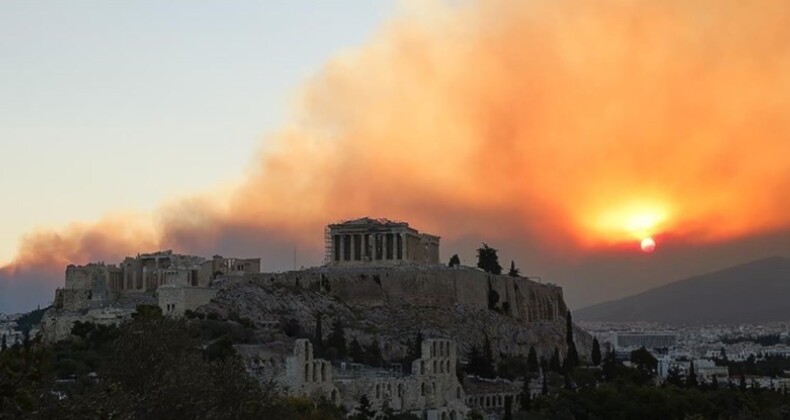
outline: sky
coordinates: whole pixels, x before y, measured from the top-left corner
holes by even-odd
[[[170,248],[180,252],[262,257],[264,271],[321,264],[323,225],[336,220],[367,216],[406,220],[419,229],[442,236],[442,259],[458,252],[464,264],[473,265],[475,249],[484,241],[499,249],[503,266],[514,260],[524,273],[562,286],[570,307],[577,308],[760,257],[789,254],[790,154],[790,44],[790,5],[767,0],[748,5],[736,0],[723,0],[714,7],[704,0],[633,1],[529,0],[439,2],[335,1],[73,3],[8,1],[0,3],[0,176],[0,312],[24,310],[50,301],[68,263],[118,262],[125,255]],[[654,252],[642,252],[639,243],[649,237],[657,242]]]

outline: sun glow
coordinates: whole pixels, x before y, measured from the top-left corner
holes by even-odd
[[[601,212],[593,227],[598,237],[605,238],[610,242],[616,243],[650,239],[655,235],[666,229],[670,213],[667,206],[650,203],[643,204],[632,204],[611,208]]]

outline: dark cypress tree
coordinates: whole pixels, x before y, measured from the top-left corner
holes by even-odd
[[[690,366],[689,371],[686,380],[686,387],[691,388],[697,388],[698,386],[698,382],[695,370],[693,360],[690,364]]]
[[[2,337],[2,341],[0,343],[0,351],[5,351],[7,348],[7,336],[5,333]]]
[[[601,361],[601,354],[600,345],[596,337],[595,339],[595,336],[593,342],[592,346],[591,361],[594,366],[596,366],[600,365]]]
[[[530,411],[531,407],[531,399],[530,380],[529,376],[525,375],[523,379],[524,380],[521,394],[520,405],[521,410],[526,412]]]
[[[716,391],[720,388],[719,383],[716,376],[713,376],[710,386],[710,390],[715,391]]]
[[[513,420],[512,411],[512,401],[513,397],[511,396],[506,396],[504,402],[504,414],[502,418],[502,420]]]
[[[533,373],[538,372],[540,367],[538,359],[534,347],[531,346],[528,353],[527,362],[527,368],[528,372]]]
[[[493,354],[492,346],[490,340],[486,334],[483,351],[483,374],[482,376],[488,378],[496,378],[496,372]]]
[[[614,350],[610,349],[602,363],[602,368],[604,376],[605,381],[609,382],[613,380],[617,373],[617,365],[616,356]]]
[[[514,261],[512,259],[510,269],[508,273],[509,276],[514,277],[520,277],[520,271],[519,269],[515,267]]]
[[[410,344],[408,352],[408,356],[412,361],[418,359],[422,356],[421,351],[422,353],[422,342],[424,341],[424,337],[421,331],[419,329],[414,339]]]
[[[558,348],[555,347],[554,353],[553,354],[550,360],[549,367],[549,369],[553,372],[557,372],[558,374],[561,370],[561,364],[559,352]]]
[[[367,396],[368,395],[363,395],[359,401],[359,405],[356,411],[358,412],[353,417],[354,420],[370,420],[374,419],[376,413],[372,410],[370,401]]]
[[[484,366],[483,358],[482,354],[476,346],[473,346],[470,350],[468,357],[469,361],[466,368],[468,372],[473,375],[483,376]]]
[[[315,332],[313,340],[314,353],[317,355],[323,355],[323,336],[322,317],[320,313],[316,315],[316,323]]]
[[[359,363],[364,363],[365,353],[362,348],[362,347],[355,337],[349,344],[348,355],[354,362]]]
[[[335,320],[332,325],[332,329],[327,339],[326,345],[334,354],[338,358],[344,358],[348,355],[346,340],[342,322],[339,320]]]
[[[542,395],[547,395],[548,393],[548,380],[547,382],[548,373],[544,371],[542,377]]]
[[[365,363],[369,365],[378,367],[383,366],[383,359],[380,347],[379,341],[375,337],[372,342],[364,347],[365,359]]]
[[[477,266],[486,272],[494,274],[501,274],[502,268],[498,260],[497,250],[488,246],[487,244],[483,243],[481,248],[477,249],[478,262]]]
[[[566,343],[568,350],[567,355],[564,362],[564,367],[566,371],[570,372],[574,368],[579,365],[579,359],[578,352],[576,348],[574,339],[573,334],[573,329],[572,316],[569,309],[566,314]]]
[[[459,267],[461,262],[459,256],[456,254],[454,254],[450,259],[448,265],[450,267]]]

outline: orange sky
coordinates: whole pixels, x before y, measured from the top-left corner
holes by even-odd
[[[295,105],[290,123],[266,139],[268,147],[254,158],[247,175],[227,197],[213,193],[168,204],[155,215],[115,216],[96,223],[33,233],[23,241],[12,267],[36,265],[57,267],[173,246],[185,251],[218,247],[217,237],[229,228],[259,230],[282,242],[292,241],[319,254],[322,226],[333,220],[367,215],[403,219],[424,230],[437,233],[449,243],[471,237],[539,243],[556,254],[583,255],[601,253],[655,235],[659,246],[715,244],[790,228],[790,53],[790,3],[771,0],[670,1],[480,0],[453,6],[409,6],[366,44],[333,59],[306,84]]]

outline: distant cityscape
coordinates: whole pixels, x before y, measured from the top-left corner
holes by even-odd
[[[683,326],[651,322],[600,322],[580,321],[579,325],[599,340],[608,349],[614,351],[619,359],[628,359],[630,353],[644,347],[658,360],[657,374],[661,381],[666,380],[674,368],[683,376],[687,375],[693,362],[695,373],[700,380],[711,382],[715,378],[718,383],[739,382],[745,378],[747,387],[758,386],[762,388],[781,389],[790,389],[790,369],[773,369],[769,375],[761,375],[756,367],[770,360],[790,360],[790,322],[780,322],[760,324],[720,324]]]

